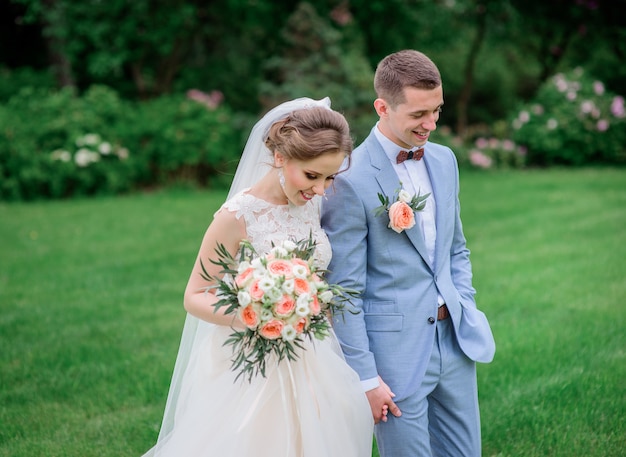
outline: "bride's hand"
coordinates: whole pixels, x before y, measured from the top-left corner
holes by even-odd
[[[384,381],[379,377],[379,386],[376,388],[366,392],[366,395],[370,404],[375,423],[385,422],[389,419],[387,417],[389,412],[398,418],[401,414],[401,411],[392,399],[395,395]]]

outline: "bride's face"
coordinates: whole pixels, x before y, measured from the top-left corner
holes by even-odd
[[[288,200],[295,205],[303,205],[310,200],[316,195],[323,195],[326,188],[330,186],[335,176],[339,170],[345,157],[344,152],[332,152],[330,153],[325,153],[313,159],[305,161],[294,159],[285,159],[277,152],[276,162],[277,166],[282,166],[283,174],[285,179],[283,190]]]

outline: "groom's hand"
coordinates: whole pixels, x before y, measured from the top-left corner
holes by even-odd
[[[379,386],[366,392],[366,395],[370,404],[375,424],[377,424],[381,421],[386,422],[388,413],[391,412],[394,416],[399,417],[401,412],[397,405],[393,402],[393,398],[395,395],[379,376]]]

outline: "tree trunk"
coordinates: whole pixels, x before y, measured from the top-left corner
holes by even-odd
[[[464,84],[460,92],[459,98],[457,102],[457,120],[456,131],[459,136],[464,136],[468,122],[468,108],[472,93],[475,64],[486,34],[487,22],[487,10],[485,4],[477,4],[477,32],[473,41],[465,64],[464,73]]]
[[[65,16],[62,5],[55,0],[47,0],[44,2],[47,11],[56,11],[52,14],[48,13],[44,15],[44,29],[49,33],[44,33],[44,38],[51,66],[59,87],[75,86],[71,61],[65,51],[65,40],[58,35],[55,31],[64,29],[65,21]],[[56,23],[50,22],[50,18],[56,18]]]

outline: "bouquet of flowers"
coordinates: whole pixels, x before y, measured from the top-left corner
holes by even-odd
[[[265,255],[259,256],[248,240],[242,240],[237,260],[222,245],[218,245],[216,252],[219,259],[210,261],[222,267],[221,271],[222,277],[210,276],[202,264],[203,279],[215,283],[207,289],[215,289],[219,299],[215,309],[226,307],[225,314],[236,314],[247,328],[240,331],[235,330],[225,343],[233,346],[234,357],[232,361],[232,370],[239,370],[238,378],[242,375],[250,380],[258,373],[265,377],[266,362],[270,354],[275,353],[279,362],[285,358],[295,361],[298,357],[297,348],[302,348],[303,337],[323,339],[329,336],[330,325],[327,314],[341,311],[348,300],[356,295],[356,291],[329,284],[322,279],[324,271],[316,268],[313,263],[314,242],[310,236],[307,240],[296,241],[288,240],[276,245]]]

